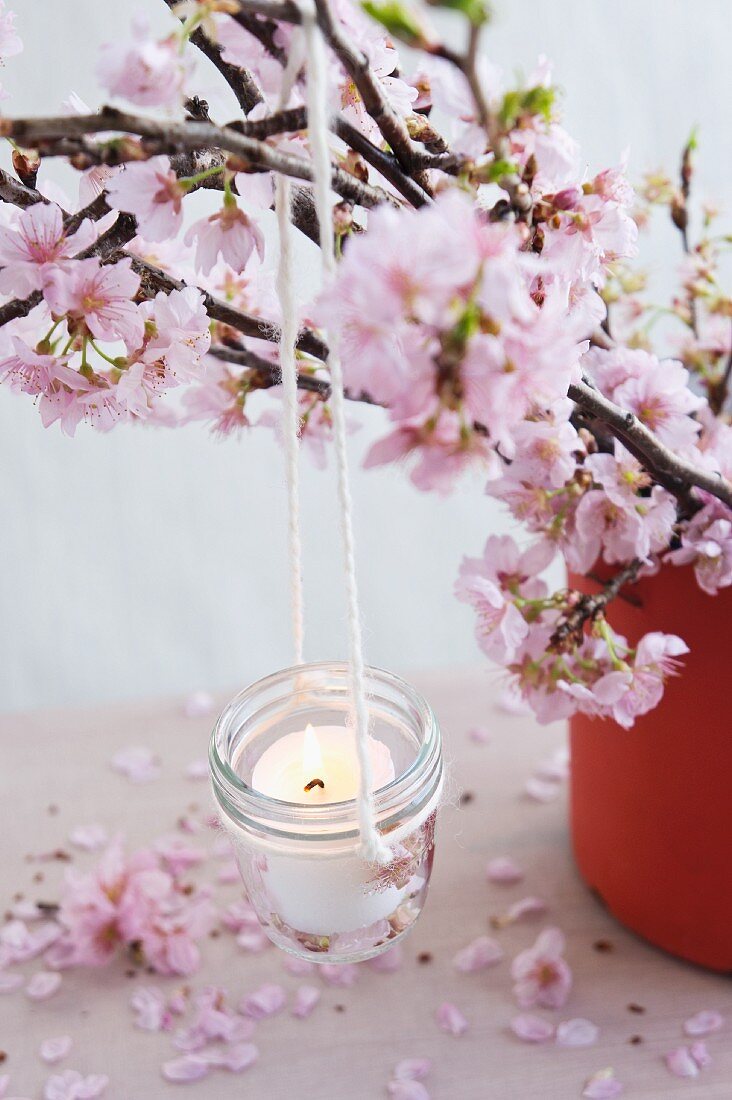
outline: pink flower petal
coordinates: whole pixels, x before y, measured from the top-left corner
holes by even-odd
[[[239,1006],[239,1012],[253,1019],[263,1019],[276,1014],[284,1008],[287,998],[285,991],[281,986],[271,983],[266,983],[253,993],[241,1000]]]
[[[66,1070],[59,1074],[53,1075],[46,1080],[43,1094],[44,1100],[95,1100],[103,1094],[109,1083],[109,1078],[104,1075],[94,1075],[83,1076],[78,1070]]]
[[[303,985],[298,988],[295,995],[291,1014],[297,1018],[303,1019],[308,1017],[313,1011],[320,999],[321,995],[321,990],[316,986]]]
[[[582,1096],[587,1100],[612,1100],[623,1092],[623,1084],[615,1077],[614,1072],[610,1067],[596,1072],[586,1083]]]
[[[668,1069],[673,1075],[683,1078],[689,1078],[698,1076],[700,1071],[700,1067],[692,1056],[688,1047],[680,1046],[666,1055],[665,1060]]]
[[[524,873],[520,866],[509,856],[503,856],[495,858],[488,862],[486,869],[486,874],[489,881],[496,883],[509,885],[520,881],[524,878]]]
[[[558,796],[561,789],[556,783],[545,780],[537,776],[527,779],[524,789],[525,794],[533,801],[541,803],[548,803],[554,801]]]
[[[133,783],[146,783],[158,778],[161,773],[160,760],[147,746],[131,746],[120,750],[112,757],[111,765],[114,770],[124,775]]]
[[[5,1097],[10,1080],[9,1074],[2,1074],[0,1077],[0,1098]],[[16,1098],[16,1100],[20,1100],[20,1098]]]
[[[574,1018],[557,1025],[556,1040],[558,1046],[567,1047],[587,1047],[592,1045],[598,1040],[599,1028],[589,1020],[582,1018]]]
[[[387,1094],[394,1100],[429,1100],[429,1094],[425,1086],[418,1081],[414,1080],[408,1080],[394,1079],[387,1083]]]
[[[45,1000],[49,998],[59,989],[62,979],[59,973],[47,971],[39,971],[31,977],[26,986],[26,993],[29,998],[33,1000]]]
[[[368,963],[369,968],[380,973],[393,973],[400,969],[403,963],[403,950],[401,944],[396,944],[387,950],[369,960]]]
[[[353,986],[360,976],[360,972],[358,968],[355,964],[323,964],[318,967],[319,974],[326,984],[340,988]]]
[[[438,1008],[436,1012],[436,1020],[439,1027],[444,1031],[455,1036],[460,1036],[467,1031],[469,1025],[467,1020],[461,1011],[453,1003],[447,1002],[443,1002]]]
[[[170,1026],[170,1016],[163,993],[159,989],[152,987],[139,987],[133,994],[130,1001],[130,1006],[135,1014],[135,1025],[140,1029],[153,1032],[158,1031]]]
[[[528,896],[517,901],[511,905],[505,914],[492,917],[491,922],[492,926],[498,928],[506,927],[526,918],[544,914],[548,907],[546,902],[541,898],[534,896]]]
[[[470,740],[477,744],[487,744],[491,742],[492,736],[489,730],[485,727],[478,726],[471,728],[468,732],[468,736]]]
[[[691,1037],[699,1037],[708,1035],[718,1031],[724,1026],[724,1017],[718,1012],[714,1010],[703,1010],[686,1020],[684,1024],[684,1032]]]
[[[689,1050],[691,1056],[700,1069],[708,1065],[713,1061],[708,1051],[706,1044],[703,1040],[698,1040],[690,1045]]]
[[[551,783],[557,783],[562,782],[568,778],[569,774],[569,752],[567,746],[562,746],[553,753],[551,757],[541,763],[536,769],[535,776]]]
[[[51,1037],[42,1042],[39,1050],[40,1056],[45,1063],[54,1064],[60,1061],[67,1056],[71,1049],[72,1045],[72,1041],[71,1036],[65,1035],[63,1036]]]
[[[69,835],[69,842],[74,846],[86,851],[97,851],[104,847],[108,843],[109,837],[107,831],[99,824],[93,823],[86,825],[80,825],[73,829]]]
[[[184,702],[183,707],[183,711],[186,717],[193,718],[203,717],[212,713],[215,709],[215,702],[211,694],[202,690],[198,690],[191,693]]]
[[[528,1014],[519,1014],[511,1022],[510,1027],[514,1034],[524,1042],[540,1043],[545,1042],[552,1038],[554,1034],[554,1026],[548,1021],[536,1016]]]
[[[431,1059],[425,1058],[415,1058],[413,1059],[405,1059],[401,1061],[395,1066],[393,1074],[394,1079],[401,1080],[422,1080],[428,1075],[432,1067],[432,1063]]]
[[[285,969],[291,974],[298,977],[310,975],[316,972],[317,968],[317,964],[297,957],[288,955],[284,960],[283,964]]]
[[[167,1081],[175,1083],[186,1083],[200,1080],[208,1075],[210,1067],[204,1058],[193,1054],[187,1054],[179,1058],[171,1060],[162,1065],[162,1075]]]
[[[487,936],[479,936],[464,948],[457,952],[453,959],[453,964],[456,969],[462,972],[475,972],[496,964],[504,958],[504,951],[497,941]]]

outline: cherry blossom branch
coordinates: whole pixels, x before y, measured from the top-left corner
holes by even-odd
[[[663,478],[671,478],[679,487],[692,486],[706,491],[732,508],[732,485],[720,476],[697,467],[662,444],[652,432],[631,412],[623,409],[602,394],[584,379],[569,386],[568,395],[576,404],[606,425],[617,439],[638,458],[659,483],[663,484]]]
[[[276,150],[265,143],[241,134],[231,127],[220,127],[208,122],[190,121],[180,122],[155,120],[104,107],[97,114],[42,118],[0,119],[0,136],[10,137],[27,146],[38,149],[40,155],[69,155],[62,143],[67,140],[110,130],[135,135],[143,139],[141,152],[147,156],[157,153],[173,153],[185,150],[214,147],[229,152],[241,163],[231,166],[240,170],[268,170],[311,182],[314,175],[309,160],[293,154]],[[361,182],[335,165],[332,170],[332,187],[342,198],[368,208],[387,202],[398,206],[398,201],[381,189]],[[119,143],[110,142],[82,151],[95,158],[91,163],[119,163],[125,159],[125,152],[118,147]]]
[[[636,558],[626,565],[606,583],[597,595],[578,594],[579,598],[572,609],[562,618],[551,636],[549,647],[552,651],[561,652],[569,645],[574,646],[582,641],[585,622],[591,622],[603,615],[608,604],[619,595],[625,585],[635,582],[642,564],[641,560]]]

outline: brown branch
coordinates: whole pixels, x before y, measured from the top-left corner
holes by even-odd
[[[577,601],[570,611],[559,622],[550,639],[549,650],[556,652],[562,652],[581,644],[584,634],[585,623],[594,621],[603,615],[608,604],[619,595],[623,586],[635,582],[642,563],[637,557],[625,566],[606,583],[598,594],[592,595],[577,593]]]
[[[661,483],[663,477],[670,478],[681,487],[696,487],[709,493],[732,508],[732,485],[720,476],[697,467],[662,444],[650,430],[632,413],[620,407],[583,380],[569,386],[568,395],[577,405],[607,426],[615,437],[640,460],[651,475]]]
[[[222,75],[235,95],[240,106],[245,114],[249,113],[254,107],[263,102],[263,96],[251,73],[247,70],[232,64],[223,59],[221,48],[206,35],[203,29],[199,27],[190,35],[190,40],[212,63]],[[177,0],[163,0],[171,11],[177,5]],[[179,16],[180,21],[185,22],[185,16]]]
[[[156,153],[174,153],[190,149],[215,148],[225,150],[237,159],[229,166],[236,170],[270,170],[312,183],[313,171],[311,163],[305,158],[276,150],[265,143],[245,136],[228,127],[218,127],[211,123],[194,121],[168,122],[137,116],[105,107],[96,115],[61,116],[48,118],[0,119],[0,136],[11,137],[47,155],[50,149],[57,154],[69,155],[63,147],[48,144],[99,132],[112,130],[135,135],[143,139],[140,150],[143,157]],[[361,182],[340,168],[332,167],[331,186],[342,198],[368,208],[387,202],[399,205],[386,191]],[[120,153],[114,142],[107,142],[95,148],[96,163],[120,163]]]

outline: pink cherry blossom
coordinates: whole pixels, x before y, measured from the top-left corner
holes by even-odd
[[[665,557],[676,565],[692,564],[697,582],[704,591],[713,596],[732,583],[732,514],[719,501],[710,501],[681,529],[681,547],[668,553]]]
[[[196,267],[206,275],[210,273],[219,257],[236,272],[242,272],[255,250],[261,259],[264,254],[264,237],[256,223],[240,208],[232,197],[230,201],[225,200],[223,205],[217,213],[194,223],[186,233],[184,240],[187,245],[196,244],[195,261]]]
[[[153,846],[154,850],[160,857],[165,868],[174,877],[179,877],[192,868],[197,866],[205,860],[206,854],[201,848],[192,844],[176,834],[173,834],[156,839]]]
[[[599,1028],[592,1022],[583,1018],[575,1018],[558,1024],[556,1031],[556,1042],[558,1046],[575,1048],[591,1046],[598,1040]]]
[[[138,18],[132,24],[133,42],[117,42],[106,44],[101,49],[96,71],[100,83],[113,96],[125,99],[139,107],[176,107],[181,103],[184,83],[188,73],[188,55],[182,52],[174,36],[156,42],[150,36],[149,28],[145,20]]]
[[[357,982],[362,974],[357,965],[348,963],[326,963],[318,966],[318,974],[327,985],[334,986],[340,988],[350,988]]]
[[[85,220],[76,232],[67,237],[64,228],[62,211],[54,202],[38,202],[19,213],[14,223],[0,228],[0,292],[21,297],[44,288],[51,273],[93,242],[95,231],[91,221]]]
[[[185,192],[172,169],[168,156],[156,156],[142,162],[126,164],[107,184],[108,204],[113,209],[129,212],[136,216],[141,235],[154,242],[163,241],[176,235],[181,227],[183,218],[182,203]]]
[[[177,380],[186,380],[197,376],[202,356],[209,350],[211,340],[208,317],[202,292],[193,287],[187,287],[165,294],[159,291],[153,302],[153,319],[155,327],[155,334],[146,346],[144,355],[147,360],[163,361],[168,372]]]
[[[524,793],[533,801],[543,803],[548,803],[556,800],[560,793],[560,789],[556,782],[547,780],[537,776],[533,776],[528,779],[524,786]]]
[[[60,1061],[68,1055],[72,1047],[73,1043],[71,1037],[67,1035],[63,1035],[46,1039],[41,1044],[39,1053],[43,1061],[49,1064],[54,1064]]]
[[[199,1056],[206,1061],[208,1065],[226,1069],[233,1073],[240,1073],[252,1066],[258,1058],[259,1052],[255,1044],[248,1042],[244,1043],[235,1043],[223,1048],[206,1050]]]
[[[658,704],[663,695],[665,679],[677,673],[679,657],[689,651],[683,640],[674,635],[665,635],[659,632],[651,632],[643,637],[638,644],[632,669],[608,672],[595,683],[592,691],[600,704],[610,708],[615,721],[627,728],[632,726],[636,717],[646,713]]]
[[[615,1076],[614,1072],[610,1067],[597,1071],[586,1083],[582,1095],[587,1100],[613,1100],[623,1092],[624,1086]]]
[[[151,987],[141,987],[135,991],[130,1000],[130,1006],[135,1016],[135,1025],[142,1030],[154,1032],[167,1029],[171,1026],[172,1016],[168,1009],[164,995],[159,989]]]
[[[128,258],[102,266],[97,257],[74,261],[63,269],[55,268],[48,274],[44,291],[47,302],[56,315],[67,315],[76,322],[83,322],[94,337],[103,340],[124,340],[129,350],[137,349],[143,340],[144,324],[140,311],[132,300],[139,287],[140,277],[132,271],[132,260]]]
[[[540,933],[533,947],[522,952],[514,959],[511,970],[514,981],[514,993],[521,1008],[539,1006],[549,1008],[561,1008],[566,1001],[572,986],[572,971],[563,956],[565,945],[564,936],[557,928],[549,928]]]
[[[436,1019],[440,1029],[454,1036],[462,1036],[467,1030],[469,1025],[467,1020],[459,1008],[450,1002],[443,1002],[436,1011]]]
[[[684,1031],[688,1036],[699,1037],[705,1036],[721,1030],[724,1025],[724,1017],[717,1010],[703,1010],[686,1020],[684,1024]]]
[[[505,885],[510,885],[521,881],[524,877],[524,873],[522,869],[511,856],[499,856],[490,860],[486,866],[486,875],[489,881]]]
[[[239,1012],[256,1020],[260,1020],[278,1013],[284,1008],[287,1000],[287,995],[282,987],[273,983],[266,983],[253,993],[243,998],[239,1005]]]
[[[401,944],[397,943],[380,954],[368,960],[367,963],[370,969],[380,973],[393,973],[397,971],[401,968],[404,961],[404,952]]]
[[[23,50],[23,44],[15,29],[15,22],[16,16],[14,12],[5,10],[5,4],[3,0],[0,4],[0,57],[4,60],[17,55]]]
[[[494,965],[502,960],[505,952],[495,939],[487,936],[481,936],[473,940],[469,945],[457,952],[453,959],[453,964],[456,969],[465,973],[478,971]]]
[[[499,928],[509,926],[525,919],[537,916],[546,913],[548,906],[545,900],[539,897],[531,895],[522,898],[511,904],[505,913],[491,918],[492,926]]]
[[[317,987],[306,985],[301,985],[296,991],[291,1014],[300,1019],[305,1019],[312,1013],[321,997],[321,992]]]
[[[528,1014],[520,1014],[512,1019],[510,1026],[515,1036],[525,1042],[538,1043],[548,1042],[554,1035],[555,1029],[552,1023],[539,1017]]]

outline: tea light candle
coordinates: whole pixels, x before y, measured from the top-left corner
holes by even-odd
[[[386,866],[364,862],[359,843],[357,803],[359,766],[355,733],[347,723],[348,667],[341,664],[324,664],[287,669],[245,690],[222,713],[214,732],[211,756],[212,777],[223,824],[231,838],[249,899],[271,939],[285,949],[318,962],[357,961],[375,954],[397,941],[414,922],[424,903],[432,862],[434,823],[443,784],[439,728],[428,706],[408,685],[382,670],[366,670],[372,700],[371,733],[367,743],[374,797],[392,859]],[[317,714],[320,724],[307,725],[307,718]]]
[[[265,750],[253,770],[251,785],[256,790],[278,800],[307,805],[318,805],[348,801],[356,797],[358,785],[358,758],[354,731],[348,728],[335,726],[320,726],[314,729],[309,723],[305,730],[293,732],[283,737]],[[373,737],[369,737],[368,750],[372,773],[372,790],[378,790],[395,779],[394,764],[388,746]]]

